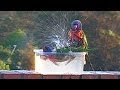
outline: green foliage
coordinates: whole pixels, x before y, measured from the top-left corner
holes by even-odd
[[[11,66],[11,69],[15,69],[13,70],[18,69],[17,66],[21,67],[22,69],[29,70],[34,70],[35,65],[34,60],[34,54],[33,50],[34,48],[32,44],[30,43],[28,43],[25,49],[17,49],[14,53],[11,58],[12,60],[12,62],[10,66]],[[10,63],[10,60],[7,61]]]
[[[18,69],[17,66],[18,66],[17,63],[19,62],[24,63],[25,61],[24,55],[23,54],[24,50],[20,49],[17,49],[13,54],[11,57],[11,61],[10,59],[6,60],[8,61],[6,62],[10,64],[10,68],[13,70],[17,70]]]
[[[59,53],[69,53],[70,51],[75,52],[90,52],[90,53],[96,50],[96,48],[91,48],[93,49],[88,48],[78,47],[65,47],[63,48],[62,48],[55,50]]]
[[[11,51],[9,49],[5,48],[1,45],[0,46],[0,59],[5,60],[6,60],[10,57],[11,53]]]
[[[18,30],[12,32],[8,37],[5,43],[5,46],[8,46],[13,47],[13,45],[17,45],[18,49],[19,48],[25,47],[24,46],[26,42],[26,32],[25,34],[24,30],[20,29],[16,29]]]
[[[9,64],[8,66],[5,62],[4,63],[1,59],[0,61],[0,70],[10,70]]]

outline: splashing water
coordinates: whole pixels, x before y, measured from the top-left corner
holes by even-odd
[[[55,48],[59,48],[69,46],[68,37],[68,31],[70,30],[71,26],[70,26],[72,21],[76,19],[81,19],[81,18],[80,14],[78,18],[77,14],[81,12],[75,11],[69,11],[71,12],[67,11],[43,11],[41,12],[40,13],[39,18],[37,18],[38,23],[37,24],[36,28],[39,29],[40,44],[39,45],[43,46],[47,45],[51,45]]]
[[[52,24],[51,26],[50,24],[46,26],[50,29],[50,34],[52,35],[49,35],[46,41],[50,41],[49,42],[48,44],[52,44],[52,46],[55,46],[53,47],[60,49],[58,48],[62,48],[69,45],[67,38],[67,33],[69,29],[68,28],[67,24],[69,20],[68,21],[68,17],[67,19],[66,16],[67,14],[62,12],[60,18],[59,18],[55,16],[57,15],[53,14],[52,13],[53,17],[48,16],[46,12],[43,12],[51,19],[50,23]]]
[[[66,35],[67,37],[65,30],[67,28],[64,28],[58,24],[57,24],[53,27],[54,31],[52,31],[52,37],[50,39],[51,42],[55,44],[55,47],[59,49],[59,48],[63,48],[63,47],[67,46],[68,42],[67,43],[67,39]]]
[[[68,44],[68,40],[67,37],[68,39],[67,33],[68,35],[68,31],[70,28],[70,22],[72,21],[69,15],[72,12],[58,11],[50,11],[52,12],[46,11],[42,11],[42,13],[38,19],[37,17],[38,23],[36,26],[36,29],[39,29],[39,36],[37,37],[43,37],[41,38],[40,38],[40,42],[39,46],[41,44],[42,46],[51,44],[53,46],[56,48],[60,48],[63,47],[68,46],[69,42]],[[46,34],[47,32],[47,36]],[[46,19],[43,19],[44,18]]]
[[[54,43],[56,48],[59,49],[69,45],[69,44],[66,39],[64,39],[61,37],[57,35],[56,35],[52,38],[51,39],[52,43]]]

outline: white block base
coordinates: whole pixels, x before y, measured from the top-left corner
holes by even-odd
[[[48,59],[44,60],[39,56],[43,54],[44,53],[40,50],[34,50],[35,54],[35,71],[41,73],[39,74],[48,75],[52,74],[56,75],[54,74],[60,75],[65,74],[63,75],[67,74],[66,75],[70,74],[79,75],[83,73],[84,65],[86,63],[85,60],[85,56],[87,52],[71,53],[71,54],[75,56],[75,58],[69,62],[69,60],[68,60],[61,62],[56,62],[56,64],[55,64],[51,61]]]

